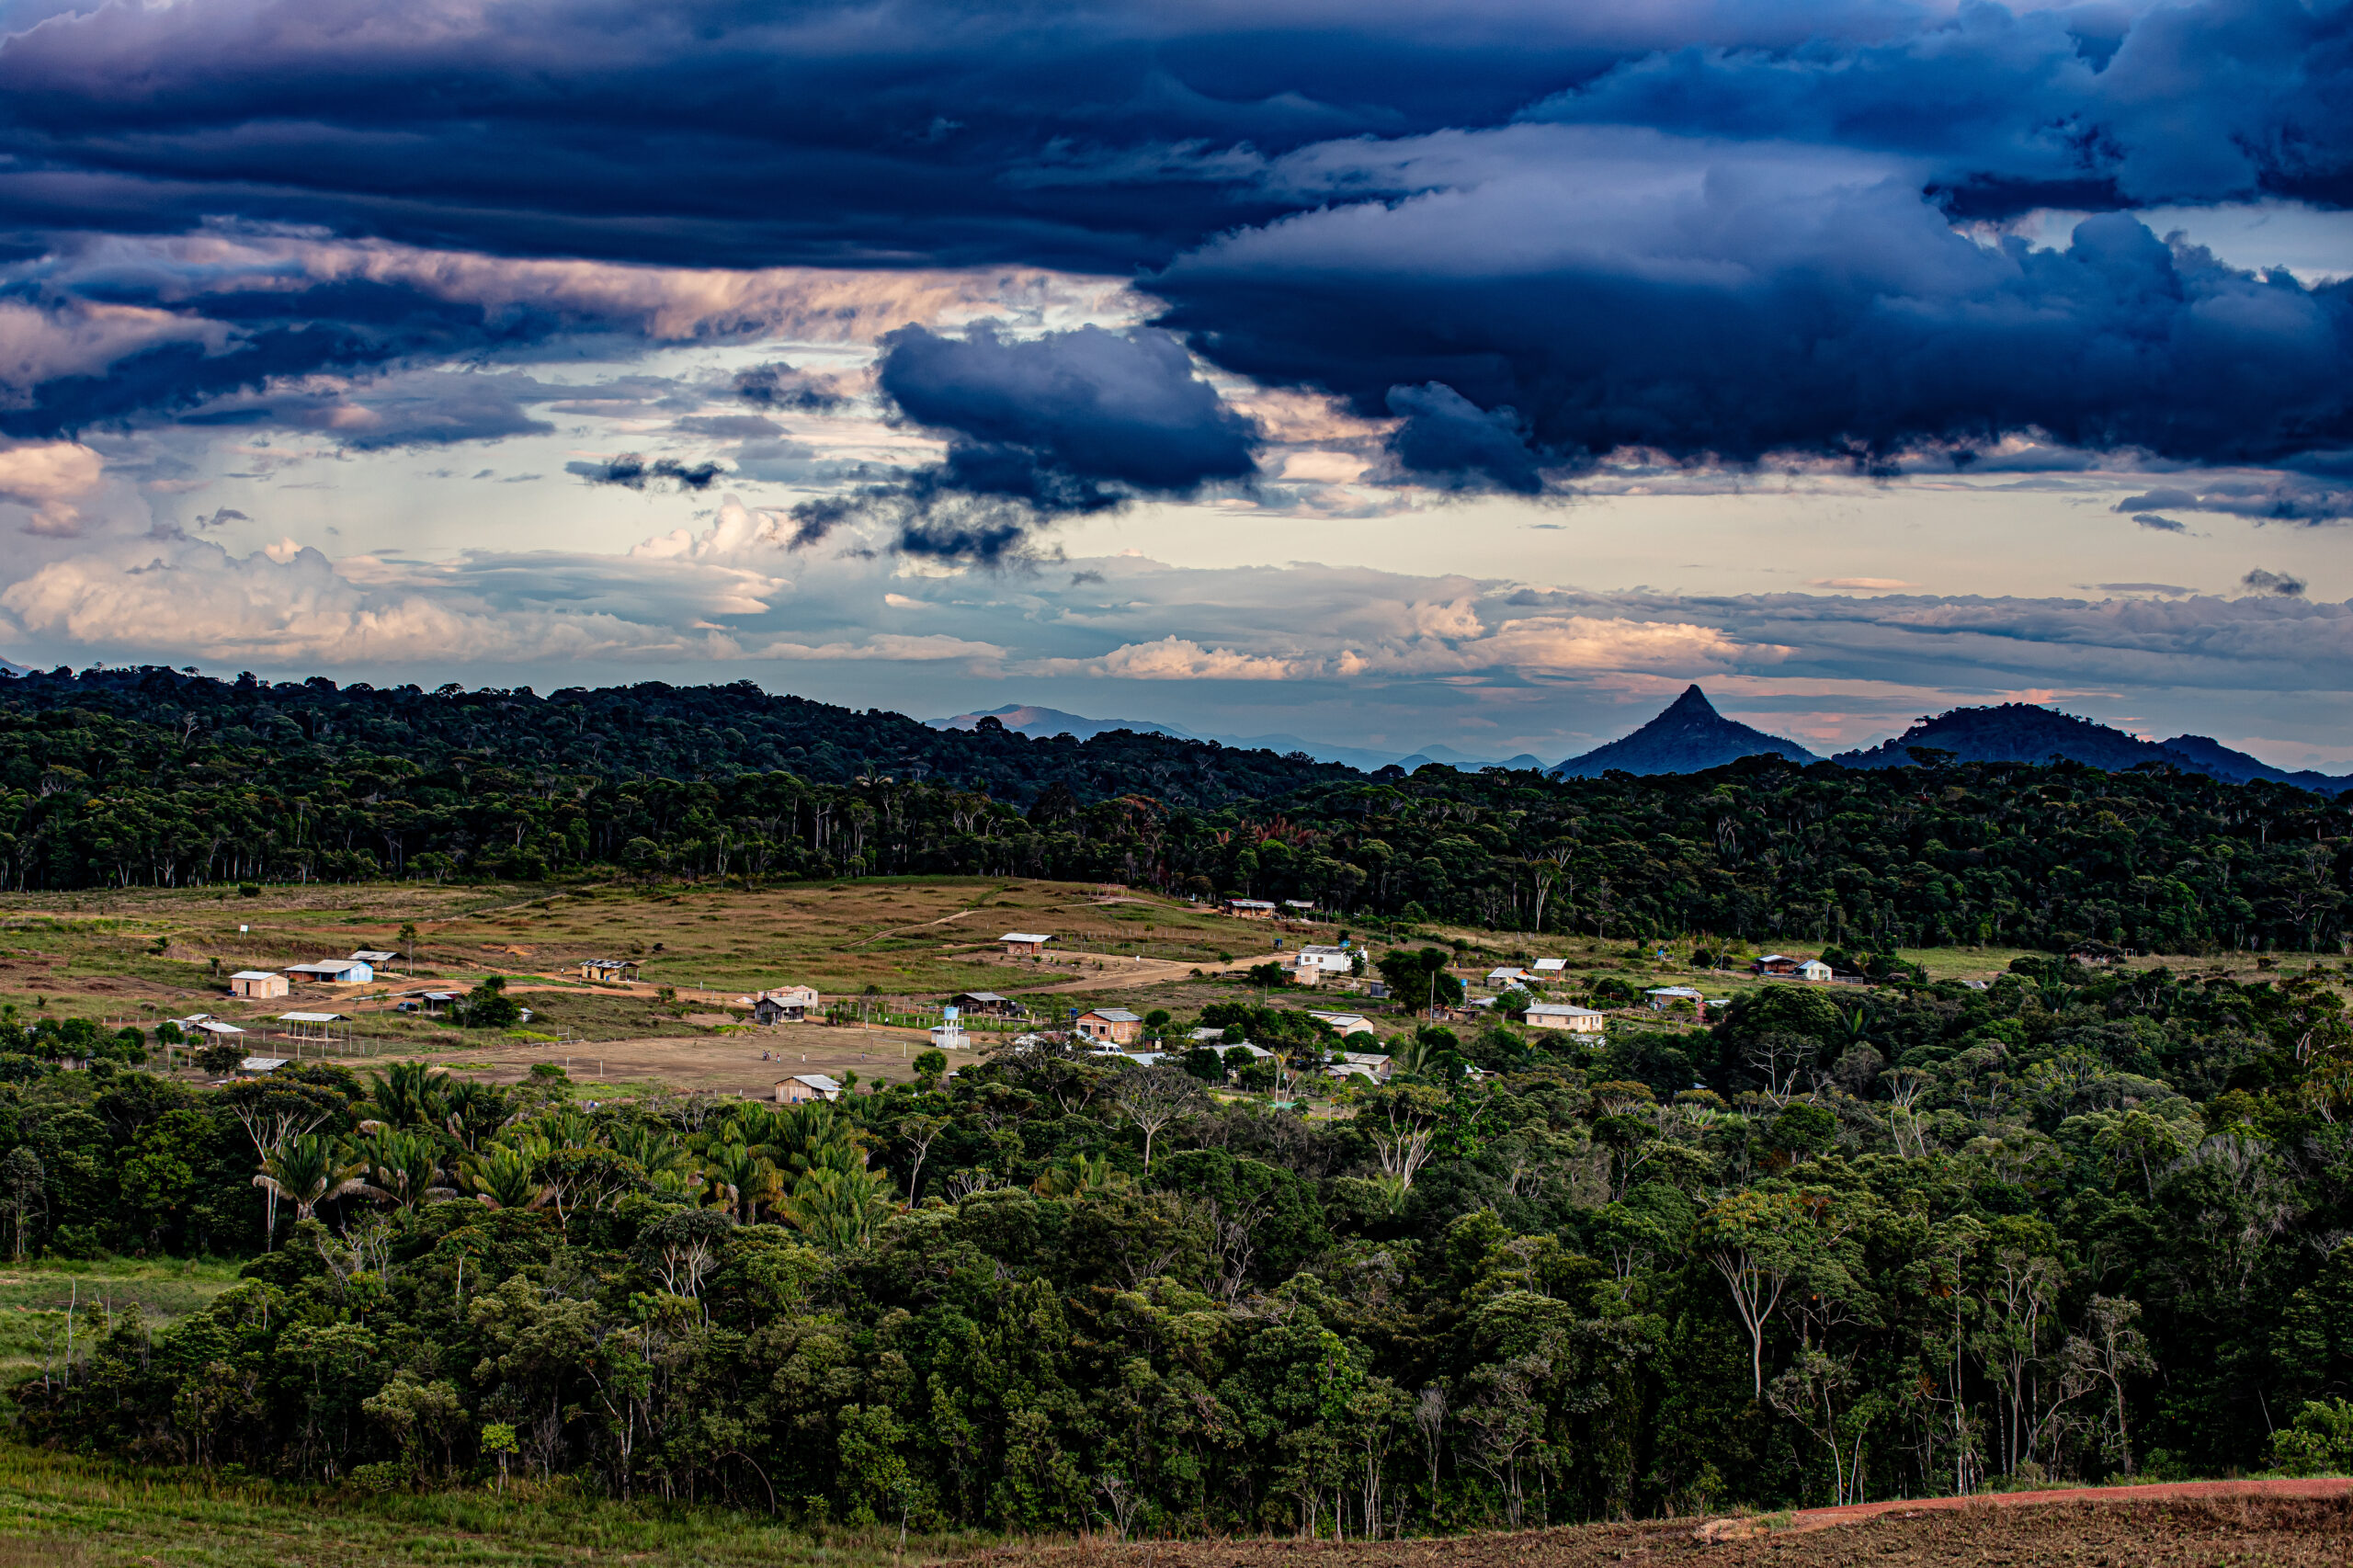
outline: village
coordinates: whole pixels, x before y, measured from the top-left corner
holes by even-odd
[[[1468,1036],[1500,1027],[1598,1046],[1611,1029],[1683,1030],[1706,1026],[1742,987],[1762,984],[1860,985],[1870,978],[1814,956],[1775,952],[1739,957],[1677,943],[1640,949],[1569,940],[1556,952],[1508,951],[1494,935],[1457,930],[1351,932],[1303,901],[1163,901],[1150,933],[1178,924],[1188,942],[1168,956],[1106,938],[1098,913],[1144,903],[1124,890],[1035,887],[1025,891],[1064,917],[1001,929],[991,940],[962,933],[943,955],[990,983],[926,989],[847,984],[827,972],[763,973],[743,987],[678,982],[681,968],[710,968],[665,941],[626,940],[623,956],[590,951],[534,966],[540,950],[494,943],[489,960],[453,964],[446,927],[404,920],[391,943],[225,971],[202,1007],[146,1008],[165,1062],[223,1078],[268,1075],[293,1060],[366,1062],[417,1055],[499,1082],[551,1064],[620,1087],[704,1089],[789,1104],[824,1099],[913,1074],[926,1051],[949,1077],[995,1053],[1051,1049],[1110,1065],[1174,1065],[1238,1090],[1260,1089],[1277,1103],[1338,1102],[1391,1079],[1399,1051],[1433,1029]],[[1218,1005],[1241,996],[1301,1033],[1262,1040],[1219,1018]],[[1399,953],[1441,953],[1444,962],[1402,991],[1383,971]],[[471,1016],[486,990],[504,999],[494,1026]],[[805,970],[839,969],[822,958]]]

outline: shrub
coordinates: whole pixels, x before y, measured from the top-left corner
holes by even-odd
[[[2353,1403],[2339,1396],[2326,1402],[2310,1401],[2303,1405],[2289,1428],[2276,1431],[2271,1441],[2274,1466],[2293,1475],[2353,1472]]]

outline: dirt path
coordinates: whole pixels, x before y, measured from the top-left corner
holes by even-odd
[[[2155,1483],[2073,1488],[1889,1501],[1802,1510],[1786,1515],[1711,1520],[1700,1528],[1702,1540],[1727,1540],[1759,1535],[1779,1536],[1821,1529],[1890,1515],[1901,1517],[1968,1508],[2005,1508],[2065,1504],[2110,1504],[2251,1497],[2325,1499],[2344,1496],[2353,1489],[2353,1480],[2343,1478],[2285,1479],[2270,1478],[2257,1480]]]

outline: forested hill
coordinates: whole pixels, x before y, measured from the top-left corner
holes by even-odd
[[[1174,803],[1203,808],[1359,776],[1353,769],[1307,757],[1124,731],[1075,740],[1024,737],[985,719],[975,730],[948,733],[885,710],[858,710],[767,692],[747,681],[722,686],[569,688],[540,696],[530,689],[342,686],[324,677],[273,685],[243,676],[233,683],[159,667],[36,673],[0,681],[0,715],[85,715],[88,737],[112,736],[123,746],[84,745],[73,766],[99,783],[126,767],[135,778],[215,751],[267,748],[299,776],[383,756],[428,770],[500,771],[543,782],[557,774],[610,784],[633,779],[725,780],[745,773],[790,772],[808,781],[835,785],[874,776],[936,780],[1026,804],[1058,786],[1083,803],[1141,790]],[[158,752],[137,744],[132,730],[108,730],[105,719],[165,733],[185,743]],[[65,721],[50,716],[41,726],[53,734]]]
[[[1910,766],[1917,748],[1947,753],[1964,762],[2018,761],[2040,762],[2058,757],[2117,772],[2154,763],[2236,784],[2259,780],[2289,783],[2331,794],[2346,792],[2353,780],[2309,770],[2292,771],[2277,768],[2207,737],[2184,735],[2162,742],[2148,741],[2107,725],[2035,704],[2012,703],[1955,710],[1917,722],[1904,733],[1873,747],[1839,754],[1833,760],[1847,767],[1870,768]]]
[[[1337,767],[1130,733],[1071,742],[935,732],[892,715],[859,714],[736,687],[526,695],[229,686],[144,672],[0,684],[0,879],[15,889],[414,877],[699,879],[948,874],[1113,881],[1172,892],[1307,898],[1347,918],[1391,915],[1630,937],[1680,933],[1887,948],[1976,941],[2054,946],[2088,938],[2165,952],[2268,947],[2335,950],[2347,936],[2353,836],[2348,803],[2273,782],[2231,785],[2162,765],[2110,774],[2080,765],[1938,761],[1876,770],[1757,756],[1702,774],[1552,780],[1532,770],[1360,775]]]

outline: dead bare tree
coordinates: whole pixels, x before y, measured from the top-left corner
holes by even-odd
[[[1144,1132],[1144,1160],[1148,1171],[1152,1163],[1154,1142],[1160,1131],[1203,1108],[1208,1103],[1199,1081],[1181,1070],[1156,1063],[1135,1066],[1121,1074],[1113,1096],[1121,1111]]]

